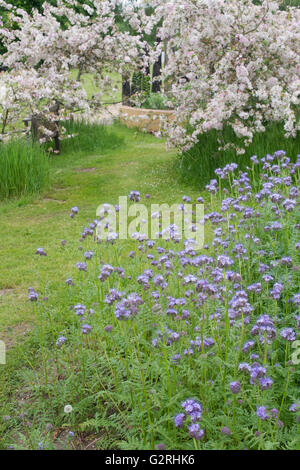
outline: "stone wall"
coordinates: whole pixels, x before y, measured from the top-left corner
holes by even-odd
[[[166,120],[173,120],[175,116],[173,110],[162,110],[146,109],[127,106],[120,106],[120,121],[128,127],[133,128],[137,127],[141,130],[152,133],[161,130],[162,123]]]

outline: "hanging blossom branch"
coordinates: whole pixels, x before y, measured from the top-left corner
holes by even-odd
[[[150,1],[155,11],[155,22],[161,21],[161,26],[158,30],[158,35],[161,40],[168,38],[167,46],[168,62],[162,73],[162,78],[172,82],[172,101],[176,106],[176,119],[166,124],[166,129],[169,139],[169,144],[177,146],[183,151],[196,144],[200,135],[214,129],[220,131],[226,126],[230,126],[243,143],[235,149],[240,153],[244,153],[244,147],[250,144],[256,132],[264,132],[267,124],[274,121],[283,122],[286,137],[295,137],[300,128],[299,114],[300,94],[300,8],[288,8],[285,12],[279,9],[280,1],[262,1],[262,5],[254,5],[251,0],[184,0],[180,2],[161,0]]]

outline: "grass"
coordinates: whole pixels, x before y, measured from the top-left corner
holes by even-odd
[[[48,152],[53,150],[53,142],[49,142],[44,147],[25,138],[24,139],[12,140],[0,146],[0,199],[18,198],[29,196],[42,191],[49,185],[50,163],[52,153]],[[106,127],[77,121],[68,121],[63,123],[67,133],[65,138],[61,142],[61,156],[59,159],[60,165],[64,164],[69,165],[69,158],[77,159],[88,153],[99,152],[103,152],[114,149],[122,144],[123,140],[115,134],[108,131]],[[55,157],[52,162],[55,166]]]
[[[92,153],[98,152],[102,153],[108,150],[112,150],[118,147],[124,143],[124,139],[114,133],[110,132],[106,126],[95,124],[78,121],[67,121],[61,125],[66,129],[66,136],[72,136],[72,138],[66,138],[62,140],[61,147],[61,154],[60,165],[63,161],[68,162],[70,155],[75,155],[79,156],[86,155],[87,152]]]
[[[103,97],[103,102],[107,104],[114,102],[121,102],[122,96],[122,85],[121,76],[117,73],[108,73],[108,75],[113,81],[115,85],[116,90],[111,96],[106,93]],[[87,94],[88,99],[89,99],[100,91],[95,82],[93,75],[94,74],[86,73],[81,75],[81,83]],[[78,72],[77,68],[71,72],[71,78],[76,79]]]
[[[49,159],[45,152],[39,145],[25,139],[12,140],[4,144],[0,144],[0,199],[7,199],[13,197],[18,197],[28,195],[39,192],[45,188],[49,181]]]
[[[274,207],[274,193],[280,194],[291,206],[299,180],[299,169],[293,172],[282,155],[274,156],[269,166],[252,164],[249,176],[227,173],[211,192],[202,193],[210,219],[205,234],[205,242],[211,245],[203,252],[183,251],[183,246],[161,240],[157,243],[164,251],[153,249],[138,242],[97,243],[82,231],[95,218],[97,205],[105,202],[118,203],[118,196],[127,194],[134,189],[140,191],[144,204],[180,201],[186,192],[194,201],[199,194],[177,181],[172,171],[173,154],[165,154],[162,141],[115,125],[111,131],[119,140],[120,146],[102,153],[80,154],[67,161],[53,160],[52,172],[57,185],[51,193],[18,207],[17,201],[1,206],[4,225],[4,273],[1,278],[14,290],[5,294],[1,313],[4,341],[14,341],[0,379],[0,398],[2,405],[0,417],[0,446],[31,449],[44,448],[89,449],[154,449],[161,442],[168,449],[192,450],[215,449],[300,449],[298,412],[292,413],[288,408],[299,401],[299,373],[297,362],[291,362],[293,343],[284,339],[282,333],[288,327],[296,338],[297,288],[297,270],[289,267],[299,264],[299,248],[295,228],[300,219],[295,210],[285,210],[285,202]],[[190,418],[187,410],[182,425],[175,427],[174,416],[185,411],[182,404],[187,398],[201,404],[202,412],[197,418],[205,432],[202,440],[189,435]],[[118,304],[108,301],[113,287],[119,291],[121,306],[131,309],[129,298],[124,302],[124,297],[133,292],[138,293],[138,311],[127,320],[116,318]],[[240,371],[239,363],[250,362],[253,375],[257,367],[274,384],[266,387],[259,380],[249,381],[249,374]],[[270,200],[264,195],[264,205],[256,197],[267,177],[271,181],[273,171],[276,178]],[[107,269],[107,263],[118,268],[102,282],[97,277]],[[38,302],[26,301],[28,285],[38,292]],[[77,261],[86,261],[87,271],[80,271],[74,266]],[[272,278],[271,284],[263,279],[260,263]],[[262,420],[256,412],[265,406],[269,417]],[[68,218],[70,207],[79,206],[79,215]],[[21,227],[30,231],[27,240],[21,244]],[[16,337],[23,333],[26,322],[30,331],[22,342]],[[49,256],[33,255],[38,246],[43,247]],[[282,285],[279,299],[274,296],[275,286]],[[90,334],[83,333],[83,323],[91,326]],[[75,286],[65,285],[66,277],[72,277]],[[230,193],[223,202],[222,190],[225,186]],[[65,405],[73,405],[71,414],[64,412]],[[283,229],[276,230],[271,227],[280,221]],[[59,348],[56,341],[64,336],[66,340]],[[90,260],[85,259],[84,252],[94,252]],[[261,329],[258,336],[251,333],[254,327]],[[23,264],[11,264],[19,257]],[[82,320],[78,303],[85,312]],[[13,306],[21,307],[14,316]],[[161,287],[161,275],[167,284]],[[230,391],[233,383],[238,393]],[[129,258],[131,248],[136,254]],[[212,244],[212,229],[216,233]],[[20,288],[20,299],[15,297]]]
[[[1,235],[0,258],[0,337],[7,345],[7,364],[0,366],[0,448],[55,449],[153,449],[162,441],[168,449],[300,449],[299,424],[288,408],[298,400],[299,371],[289,363],[293,347],[281,337],[280,332],[287,327],[295,329],[295,307],[293,297],[297,290],[297,271],[279,262],[285,256],[291,256],[295,267],[300,259],[295,246],[297,236],[293,228],[298,221],[296,212],[286,212],[278,205],[279,216],[270,201],[259,207],[254,195],[263,183],[262,166],[252,165],[250,175],[253,192],[242,201],[239,196],[249,192],[248,181],[242,177],[237,186],[229,173],[227,182],[220,180],[220,190],[200,193],[173,173],[175,152],[166,153],[163,141],[116,124],[107,128],[88,126],[80,136],[62,142],[62,154],[50,159],[50,187],[37,196],[32,195],[0,203]],[[225,270],[211,269],[190,253],[183,254],[183,244],[169,246],[167,242],[158,242],[166,250],[161,254],[134,241],[112,244],[95,244],[92,237],[83,235],[83,229],[95,220],[97,207],[106,202],[117,205],[119,196],[127,196],[132,189],[140,191],[143,203],[178,203],[186,193],[195,201],[200,194],[204,197],[207,211],[212,211],[212,223],[205,229],[205,243],[211,243],[215,229],[215,239],[209,250],[200,253],[210,257],[215,268],[218,257],[228,253],[234,260],[227,280]],[[261,315],[268,313],[278,329],[276,341],[254,341],[253,352],[275,382],[271,390],[249,384],[249,379],[238,370],[239,361],[252,361],[242,348],[246,340],[253,339],[250,330]],[[190,439],[187,428],[189,416],[181,429],[174,426],[174,416],[183,411],[181,404],[187,397],[200,401],[203,411],[200,425],[206,430],[204,440]],[[111,287],[127,293],[137,292],[143,303],[138,306],[138,314],[128,321],[116,320],[115,305],[110,306],[104,301]],[[270,294],[271,287],[264,283],[261,296],[246,288],[261,280],[260,262],[270,265],[269,271],[275,282],[283,285],[282,297],[277,302]],[[253,312],[250,326],[244,321],[243,312],[237,312],[237,320],[230,321],[232,300],[239,289],[246,290]],[[168,285],[163,289],[149,280],[151,291],[136,278],[147,269],[154,270],[154,276],[163,274]],[[220,211],[224,184],[235,202],[232,208],[221,210],[225,217],[220,228],[214,219]],[[260,420],[256,413],[258,406],[277,409],[284,428],[277,425],[276,419]],[[124,277],[115,272],[102,284],[97,277],[105,264],[125,269]],[[78,304],[86,305],[84,321],[93,327],[90,334],[82,334],[82,322],[71,307]],[[187,299],[188,321],[184,321],[182,307],[176,303],[174,312],[165,314],[174,299]],[[209,281],[209,290],[195,290],[190,275]],[[288,199],[291,185],[280,183],[273,190]],[[263,230],[265,225],[270,225],[279,218],[284,226],[282,231]],[[234,381],[241,382],[242,393],[237,398],[230,390],[229,384]],[[39,294],[38,303],[28,301],[29,285]],[[185,350],[197,341],[203,344],[191,354],[185,354]],[[75,264],[85,260],[88,272],[78,271]],[[55,345],[61,335],[68,339],[61,349]],[[243,217],[243,206],[254,209],[253,215]],[[79,206],[79,214],[70,219],[70,208]],[[43,247],[48,256],[35,256],[37,247]],[[246,250],[247,256],[235,256],[239,245]],[[161,270],[152,263],[148,253],[160,262]],[[90,250],[95,254],[88,262],[83,253]],[[71,414],[63,413],[66,404],[74,406]],[[290,170],[282,165],[282,176],[289,177]],[[155,289],[160,297],[154,302],[150,294]],[[178,364],[172,358],[178,351],[182,357]],[[66,286],[65,279],[73,278],[75,286]],[[78,123],[67,131],[77,135]],[[194,301],[189,299],[186,290],[194,291]],[[169,343],[172,330],[180,335]],[[202,342],[214,339],[209,349]],[[232,434],[220,432],[225,426]],[[134,258],[128,257],[132,248],[135,252]],[[113,327],[110,333],[104,329],[109,325]]]
[[[62,142],[62,148],[66,152],[50,158],[50,188],[41,192],[39,196],[29,195],[7,201],[0,202],[0,234],[2,242],[0,248],[0,339],[5,341],[8,347],[7,366],[0,366],[0,388],[1,416],[8,414],[18,415],[24,407],[20,403],[28,391],[25,385],[30,363],[39,369],[39,346],[35,331],[36,316],[27,298],[29,285],[41,290],[58,305],[64,299],[66,272],[71,269],[78,260],[78,235],[81,228],[95,218],[98,205],[104,202],[117,203],[119,195],[127,195],[133,188],[151,194],[154,200],[171,202],[176,201],[188,190],[187,186],[174,179],[172,171],[172,162],[174,154],[165,152],[164,142],[150,135],[142,134],[114,124],[107,131],[110,136],[110,149],[108,143],[100,149],[94,148],[84,152],[77,147],[76,142]],[[40,273],[42,258],[38,259],[34,254],[38,247],[43,247],[51,256],[47,257],[47,267],[44,273]],[[0,447],[7,446],[7,429],[0,417]],[[70,208],[76,205],[81,209],[75,222],[69,218]],[[16,427],[8,432],[11,437],[23,427],[16,417]],[[60,243],[64,237],[68,244],[63,248]],[[36,417],[42,426],[45,418]],[[27,391],[20,392],[24,385]],[[45,309],[49,309],[45,300]]]
[[[208,183],[210,179],[215,177],[214,172],[215,168],[222,167],[229,163],[236,162],[241,170],[245,170],[250,164],[250,157],[254,155],[265,155],[269,153],[273,153],[279,149],[283,149],[295,160],[300,148],[300,132],[295,139],[291,138],[285,139],[281,124],[276,123],[268,126],[265,133],[255,134],[252,144],[247,148],[245,154],[239,155],[232,149],[225,151],[218,151],[219,144],[217,140],[221,138],[224,142],[232,142],[237,145],[241,145],[241,141],[237,139],[231,128],[224,129],[221,134],[216,131],[211,131],[199,137],[199,143],[183,154],[179,154],[175,165],[178,175],[185,180],[199,188],[203,188]]]
[[[17,200],[0,202],[1,232],[2,243],[0,249],[1,260],[0,289],[9,291],[1,297],[0,316],[2,333],[7,327],[30,319],[30,308],[26,300],[26,290],[33,280],[33,275],[37,275],[32,265],[32,255],[38,246],[42,246],[46,249],[57,247],[59,255],[65,263],[67,256],[60,249],[60,241],[64,236],[64,232],[70,208],[76,205],[81,208],[78,224],[85,224],[87,218],[92,220],[95,216],[98,205],[107,201],[117,204],[119,195],[127,195],[132,188],[140,189],[144,192],[154,193],[158,199],[169,200],[178,198],[187,186],[178,182],[172,178],[171,167],[174,154],[165,152],[164,142],[149,135],[138,133],[116,124],[109,129],[113,136],[111,143],[113,148],[102,151],[96,150],[84,153],[76,151],[52,157],[50,161],[50,179],[53,185],[39,196],[25,196]],[[55,260],[50,270],[53,285],[57,287],[59,283],[54,281],[60,272],[60,268]],[[70,238],[75,237],[78,230],[78,225],[71,224]],[[169,186],[164,185],[165,178],[172,180]],[[120,147],[114,148],[118,141]],[[68,261],[68,265],[72,266],[72,261]],[[120,143],[126,139],[126,143]]]

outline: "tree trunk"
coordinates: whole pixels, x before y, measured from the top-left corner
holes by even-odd
[[[3,121],[1,134],[4,134],[7,123],[9,111],[7,110],[6,109],[5,114]]]
[[[157,77],[161,75],[162,60],[160,55],[157,61],[154,63],[153,68],[153,72],[152,77],[153,81],[152,86],[152,91],[153,93],[157,93],[160,92],[161,88],[161,80],[154,79]]]
[[[130,105],[130,99],[131,93],[130,80],[128,76],[122,75],[122,104],[125,105]]]
[[[79,68],[76,80],[78,82],[80,82],[82,73],[82,70]]]
[[[168,41],[166,38],[164,41],[164,54],[165,52],[164,61],[164,67],[166,67],[168,63]],[[164,80],[164,92],[166,93],[170,91],[171,89],[171,79],[169,78],[168,80]]]

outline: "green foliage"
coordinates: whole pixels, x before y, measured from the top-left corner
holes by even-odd
[[[142,105],[142,108],[150,109],[165,110],[170,109],[166,106],[165,102],[166,98],[163,94],[155,93],[149,93]]]
[[[0,367],[0,448],[6,448],[10,443],[19,448],[36,449],[39,441],[44,440],[44,448],[85,448],[94,441],[87,449],[122,449],[131,438],[124,416],[125,404],[120,404],[121,413],[115,406],[107,406],[111,401],[110,390],[114,389],[114,378],[101,353],[98,364],[100,377],[104,378],[100,387],[95,381],[92,393],[76,403],[76,429],[72,416],[64,414],[63,407],[69,403],[75,408],[73,401],[77,396],[69,393],[76,385],[76,370],[67,372],[62,363],[62,375],[57,375],[55,356],[49,358],[49,380],[57,382],[61,388],[55,399],[49,401],[43,382],[37,377],[42,371],[39,341],[41,336],[33,331],[37,313],[27,298],[27,288],[32,285],[38,289],[45,287],[40,297],[49,296],[49,302],[44,301],[43,326],[46,319],[55,321],[57,328],[65,328],[69,322],[69,305],[59,309],[59,319],[51,306],[65,305],[65,277],[64,268],[71,269],[81,256],[78,247],[79,231],[95,218],[97,206],[104,201],[117,204],[119,195],[127,195],[132,188],[140,187],[144,194],[150,193],[153,200],[173,198],[174,202],[185,194],[186,188],[175,179],[171,170],[174,152],[166,153],[164,140],[115,124],[107,129],[113,143],[125,141],[126,145],[109,149],[105,153],[98,151],[79,152],[74,147],[74,152],[61,154],[50,159],[52,187],[39,197],[0,202],[0,234],[2,242],[0,250],[1,263],[0,276],[0,289],[14,288],[6,294],[0,295],[0,336],[10,347],[6,367]],[[33,254],[38,246],[44,246],[49,256],[40,259]],[[71,206],[79,205],[79,213],[76,219],[71,220],[68,215]],[[46,275],[42,282],[38,273],[42,267],[40,263],[47,261]],[[68,431],[77,429],[82,438],[68,439]],[[52,351],[57,337],[51,339],[45,343]],[[65,237],[68,243],[62,248],[60,241]],[[95,367],[91,364],[87,369],[91,374]],[[4,415],[11,415],[8,421],[3,420]],[[45,339],[49,332],[48,326],[45,330]],[[18,418],[25,411],[26,418]],[[95,400],[100,409],[95,411]],[[119,363],[115,360],[113,364],[117,368]],[[138,435],[134,440],[141,442]],[[169,185],[163,184],[168,179]]]
[[[300,0],[279,0],[280,4],[280,9],[283,10],[289,7],[299,7],[300,5]],[[260,5],[262,4],[262,0],[252,0],[254,5]]]
[[[108,130],[106,126],[78,121],[67,121],[62,124],[66,130],[66,138],[63,139],[61,143],[61,151],[62,155],[67,155],[72,153],[83,154],[89,152],[93,153],[96,152],[102,152],[119,147],[123,143],[123,139],[118,137],[112,132]],[[69,139],[67,136],[73,136]]]
[[[135,94],[136,93],[141,92],[142,73],[143,72],[137,71],[135,71],[132,76],[131,83],[131,94]]]
[[[135,71],[132,76],[131,83],[131,93],[133,94],[142,92],[146,95],[149,95],[151,87],[150,78],[150,77],[145,75],[140,71]]]
[[[48,184],[49,170],[49,158],[39,144],[34,144],[24,139],[19,140],[13,140],[4,144],[0,144],[0,198],[3,199],[14,197],[19,197],[41,191]]]
[[[296,212],[289,213],[283,222],[283,229],[274,236],[263,227],[276,219],[271,203],[267,202],[261,210],[260,218],[251,217],[253,240],[244,238],[249,232],[248,225],[240,224],[241,218],[232,220],[236,235],[231,231],[231,239],[224,233],[229,251],[235,247],[238,239],[247,249],[247,257],[237,257],[229,274],[240,272],[245,288],[258,280],[260,262],[268,262],[270,275],[285,286],[281,298],[275,302],[265,285],[261,297],[250,291],[248,295],[252,308],[251,321],[255,321],[263,314],[268,313],[278,327],[278,336],[268,343],[253,335],[248,336],[253,325],[243,321],[243,313],[240,326],[236,321],[229,327],[227,303],[212,293],[201,306],[186,300],[190,314],[187,322],[180,318],[181,307],[177,304],[178,316],[166,314],[169,298],[184,299],[187,287],[176,274],[184,270],[184,276],[195,274],[198,268],[191,263],[184,267],[176,256],[170,258],[173,268],[167,279],[167,284],[159,300],[160,312],[154,309],[151,294],[153,280],[149,279],[150,289],[142,289],[136,277],[151,266],[147,255],[148,249],[138,250],[139,242],[122,241],[114,244],[94,242],[93,237],[87,236],[80,246],[85,250],[93,250],[94,256],[87,263],[87,272],[78,272],[69,262],[63,275],[72,276],[75,286],[62,286],[56,291],[47,286],[49,301],[39,301],[32,306],[36,319],[36,329],[31,334],[31,343],[22,348],[24,359],[28,364],[19,371],[15,386],[20,383],[17,397],[27,395],[22,411],[26,410],[26,419],[18,420],[11,399],[5,406],[5,413],[12,415],[1,428],[6,437],[3,447],[12,443],[17,448],[36,449],[42,439],[46,449],[55,448],[58,444],[55,438],[59,430],[73,431],[75,437],[64,441],[65,448],[87,448],[95,441],[98,449],[153,450],[157,444],[163,442],[167,449],[181,450],[218,449],[299,449],[299,431],[295,413],[288,412],[289,405],[298,399],[300,375],[298,369],[290,365],[291,346],[280,337],[279,331],[286,326],[295,324],[294,316],[296,309],[290,301],[297,288],[297,271],[270,262],[289,253],[296,262],[297,256],[295,245],[296,235],[293,229],[297,220]],[[181,404],[187,398],[198,399],[202,406],[201,426],[205,431],[204,439],[196,442],[189,437],[187,426],[192,422],[187,418],[182,428],[175,428],[174,415],[183,411]],[[116,304],[111,305],[104,300],[112,287],[121,292],[139,292],[143,301],[135,315],[126,320],[117,320],[114,313]],[[270,389],[262,390],[257,383],[249,384],[249,377],[238,370],[238,364],[245,361],[251,363],[250,354],[255,351],[275,382]],[[36,260],[35,269],[45,276],[52,257],[69,256],[76,250],[79,261],[78,238],[68,236],[77,220],[65,221],[65,232],[68,245],[59,250],[56,245],[46,258]],[[255,190],[243,205],[250,209],[256,209],[255,191],[261,188],[260,167],[252,166],[249,175]],[[284,427],[277,425],[276,418],[260,421],[256,414],[257,406],[263,405],[277,409]],[[204,193],[205,202],[213,213],[219,212],[223,185],[215,195]],[[93,326],[88,336],[81,333],[82,318],[76,315],[73,306],[79,303],[87,307],[84,321]],[[187,355],[185,351],[191,341],[195,342],[211,336],[215,341],[209,349],[195,348],[193,354]],[[99,271],[108,263],[125,270],[124,277],[115,270],[105,282],[99,282]],[[223,182],[229,192],[226,197],[236,199],[240,193],[234,182],[236,173]],[[229,383],[238,378],[241,382],[242,392],[237,396],[231,393]],[[164,255],[174,253],[174,244],[160,239],[158,245],[164,249]],[[254,348],[246,352],[241,349],[248,337],[253,338]],[[233,293],[229,279],[223,285],[228,300]],[[221,246],[204,253],[209,257],[224,252]],[[171,343],[167,341],[170,330],[178,332],[178,339]],[[55,343],[60,335],[65,335],[66,341],[59,349]],[[50,420],[56,432],[46,433],[45,426]],[[63,412],[65,404],[72,404],[73,410],[70,415]],[[291,188],[282,186],[282,195],[287,198]],[[225,425],[230,429],[230,435],[220,432]],[[280,175],[287,178],[290,172],[287,167]],[[128,256],[130,249],[135,249],[136,253],[133,259]],[[174,353],[182,356],[178,362],[174,362]],[[258,250],[264,250],[264,258],[257,256]],[[216,225],[209,225],[208,231],[216,230]],[[220,322],[215,314],[225,314]],[[110,332],[105,330],[106,325],[113,325]],[[155,348],[151,340],[159,337]],[[44,288],[40,285],[39,293],[42,298]],[[226,218],[223,225],[225,232],[227,223]],[[254,240],[259,239],[259,248]],[[178,249],[183,250],[181,241]],[[210,271],[203,265],[203,271]],[[155,256],[155,249],[150,252]]]
[[[224,151],[218,151],[219,145],[228,142],[232,142],[239,146],[242,142],[237,138],[231,128],[226,128],[220,132],[213,130],[201,135],[197,144],[186,152],[179,154],[175,165],[178,173],[182,178],[190,183],[194,184],[201,189],[208,183],[209,179],[214,177],[214,170],[219,167],[222,167],[229,163],[234,162],[238,163],[240,169],[245,169],[250,163],[250,157],[254,155],[263,155],[274,152],[279,149],[285,149],[291,158],[295,158],[299,152],[300,144],[300,135],[299,131],[296,138],[285,138],[283,129],[281,123],[275,123],[269,125],[264,133],[258,133],[254,136],[252,144],[246,148],[246,152],[242,155],[238,155],[235,150],[231,149]]]
[[[42,5],[44,2],[44,0],[15,0],[12,2],[15,7],[20,8],[25,10],[29,13],[34,9],[39,9],[37,10],[41,11]],[[54,3],[53,0],[47,0],[49,4],[50,3]],[[8,3],[10,3],[9,0]]]
[[[288,7],[300,7],[300,0],[282,0],[281,9],[286,9]]]
[[[43,146],[24,139],[19,140],[13,140],[0,146],[0,198],[3,199],[14,197],[19,197],[39,192],[47,186],[49,181],[49,157],[46,153],[46,150],[52,150],[53,143],[49,142]],[[64,125],[66,131],[66,135],[61,142],[61,155],[52,157],[66,163],[72,155],[82,155],[87,153],[104,152],[118,147],[123,143],[123,139],[108,131],[107,127],[94,124],[90,124],[78,121],[74,122],[67,121]]]
[[[247,199],[235,184],[238,172],[221,181],[217,194],[201,193],[210,212],[219,214],[224,187],[228,192],[225,197],[236,201],[242,195],[241,205],[253,210],[253,218],[247,219],[234,208],[228,212],[228,230],[224,210],[221,239],[231,251],[239,240],[247,250],[247,256],[235,257],[231,273],[241,273],[242,283],[235,285],[220,279],[219,284],[227,293],[227,302],[212,293],[203,305],[196,305],[198,290],[193,284],[185,285],[184,277],[203,270],[203,277],[214,271],[206,266],[193,266],[199,257],[190,254],[191,263],[183,264],[184,257],[173,256],[177,249],[183,254],[183,245],[159,240],[153,250],[134,240],[95,243],[92,235],[78,241],[81,231],[94,219],[96,205],[104,202],[117,203],[118,196],[137,188],[149,210],[152,202],[179,202],[183,194],[189,194],[194,202],[200,193],[179,185],[169,166],[172,155],[162,152],[163,142],[151,137],[115,125],[111,131],[126,138],[127,146],[101,154],[80,153],[76,149],[50,160],[57,189],[51,196],[64,200],[53,202],[40,201],[12,210],[6,205],[1,215],[4,259],[0,276],[0,282],[13,283],[12,279],[22,275],[21,295],[8,300],[0,314],[2,331],[6,332],[3,311],[8,317],[7,324],[11,328],[14,309],[27,312],[22,321],[35,318],[35,327],[20,346],[10,349],[8,362],[0,376],[0,448],[12,445],[18,449],[56,448],[77,449],[153,449],[162,441],[168,449],[182,450],[209,449],[300,449],[297,413],[289,413],[289,406],[299,399],[300,371],[290,364],[291,346],[280,337],[281,328],[288,326],[295,328],[296,306],[290,301],[298,287],[298,270],[273,262],[289,254],[297,266],[299,257],[295,248],[297,211],[287,213],[281,218],[282,230],[275,233],[263,229],[278,218],[270,201],[259,207],[254,194],[263,186],[262,165],[250,165],[249,182],[254,190]],[[240,350],[253,326],[246,323],[228,325],[228,301],[235,291],[261,279],[258,269],[261,262],[267,263],[274,282],[281,282],[284,287],[279,301],[272,299],[265,284],[261,295],[247,291],[252,308],[251,322],[266,313],[275,320],[278,335],[269,345],[260,341],[258,336],[249,336],[255,343],[254,349],[245,353]],[[195,444],[188,434],[189,417],[182,428],[175,428],[174,415],[182,411],[181,402],[189,397],[200,401],[203,411],[201,421],[206,436]],[[135,316],[123,321],[115,318],[115,306],[104,301],[111,287],[126,293],[139,292],[143,302]],[[257,353],[274,380],[272,388],[265,391],[249,383],[249,377],[238,371],[238,362],[249,361],[251,352]],[[136,277],[150,268],[166,277],[167,284],[156,301],[151,297],[155,277],[149,279],[150,289],[143,289]],[[178,315],[167,315],[169,296],[186,300],[190,315],[187,321],[180,317],[182,307],[177,304]],[[256,408],[261,405],[280,410],[280,420],[285,426],[278,426],[275,419],[260,421],[256,415]],[[210,336],[215,341],[209,350],[195,349],[191,356],[184,353],[190,342]],[[88,336],[81,333],[82,320],[71,307],[79,303],[87,307],[84,321],[93,326]],[[101,282],[98,277],[104,263],[124,268],[124,276],[115,269],[107,281]],[[32,284],[39,294],[38,302],[23,301],[27,286]],[[205,258],[224,253],[224,245],[215,245],[201,253]],[[239,378],[243,390],[237,397],[231,393],[228,383]],[[211,242],[217,226],[207,221],[204,242]],[[37,246],[45,246],[48,257],[38,257],[33,254]],[[167,344],[169,329],[179,333],[178,341]],[[79,214],[73,219],[68,218],[68,208],[79,205]],[[87,272],[79,272],[74,265],[79,261],[87,261]],[[291,187],[281,184],[279,193],[285,198],[289,197]],[[160,271],[151,265],[150,254],[162,264]],[[195,303],[184,294],[190,289],[195,289]],[[62,334],[67,341],[58,349],[55,343]],[[84,257],[84,251],[93,251],[94,255],[88,262]],[[66,404],[73,405],[72,414],[63,413]],[[224,425],[231,429],[230,436],[220,432]],[[75,285],[70,287],[63,282],[71,276]],[[280,176],[288,178],[291,172],[286,167]],[[173,268],[168,268],[162,261],[166,255]],[[182,359],[176,363],[173,358],[178,352]],[[151,341],[161,335],[156,348]],[[158,252],[157,246],[164,248],[163,258]],[[106,325],[112,325],[112,332],[105,331]],[[62,237],[67,241],[66,246],[59,244]],[[131,250],[136,252],[134,258],[128,257]],[[90,173],[83,171],[91,167],[96,171]],[[151,192],[150,202],[143,196]],[[294,173],[292,186],[298,184]]]
[[[145,94],[150,94],[151,86],[151,81],[149,76],[145,76],[143,73],[141,80],[141,91],[147,93]]]

